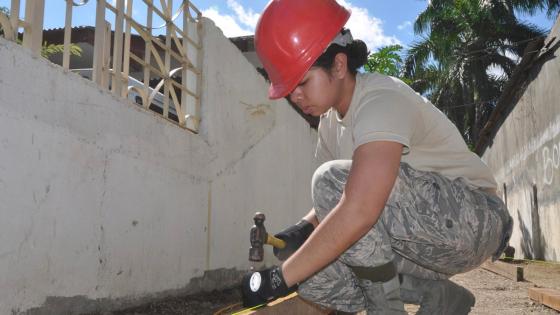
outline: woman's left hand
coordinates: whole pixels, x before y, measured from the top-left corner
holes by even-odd
[[[280,297],[287,295],[295,290],[298,286],[293,286],[292,288],[288,288],[282,274],[281,268],[277,266],[260,271],[252,272],[244,276],[242,282],[243,306],[246,307],[250,307],[259,305]]]

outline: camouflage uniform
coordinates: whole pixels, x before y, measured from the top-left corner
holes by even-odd
[[[474,269],[491,256],[497,257],[504,249],[511,233],[511,218],[501,200],[496,196],[483,191],[470,188],[462,178],[451,180],[436,173],[417,170],[402,162],[399,173],[391,194],[379,219],[371,230],[331,264],[299,285],[299,294],[304,298],[327,307],[346,312],[354,312],[367,309],[369,314],[405,314],[401,300],[398,277],[382,283],[357,278],[351,267],[355,266],[374,267],[393,262],[396,266],[398,273],[411,275],[417,278],[437,280],[446,279],[452,275]],[[316,215],[320,222],[339,202],[350,170],[351,160],[335,160],[325,163],[316,170],[312,182],[312,197]]]

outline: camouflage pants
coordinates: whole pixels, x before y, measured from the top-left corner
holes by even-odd
[[[474,269],[491,256],[502,254],[511,233],[511,219],[503,203],[497,196],[470,188],[462,178],[451,180],[434,172],[419,171],[402,162],[397,179],[380,218],[370,231],[352,246],[335,261],[299,285],[299,295],[304,298],[324,306],[346,312],[355,312],[368,308],[368,314],[400,314],[398,305],[387,305],[387,301],[395,288],[394,280],[387,283],[373,283],[356,277],[350,266],[376,267],[391,262],[395,262],[398,273],[411,275],[418,278],[438,280],[447,278],[452,275]],[[350,160],[336,160],[325,163],[316,170],[312,182],[312,197],[316,215],[320,222],[339,203],[352,164]],[[397,280],[396,291],[397,296],[399,284]]]

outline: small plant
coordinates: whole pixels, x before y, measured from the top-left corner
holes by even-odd
[[[59,53],[63,53],[64,49],[64,45],[60,44],[49,44],[45,42],[42,47],[41,52],[41,56],[45,57],[43,58],[48,58],[53,55]],[[78,45],[74,44],[70,44],[70,55],[81,57],[82,50]]]
[[[53,55],[59,53],[63,53],[64,49],[64,45],[60,44],[49,44],[45,41],[42,46],[41,53],[41,57],[48,58]],[[70,55],[81,57],[82,53],[82,49],[77,45],[72,43],[70,46]],[[0,12],[8,16],[9,16],[9,9],[5,7],[0,7]],[[0,24],[0,35],[3,35],[3,31]],[[16,42],[21,45],[21,40],[17,38]]]
[[[371,53],[368,57],[367,63],[364,66],[364,70],[371,73],[374,72],[395,77],[397,77],[402,80],[406,83],[410,83],[410,80],[403,76],[402,73],[403,61],[399,53],[400,53],[403,47],[399,45],[390,45],[379,48],[377,52]]]
[[[376,72],[387,75],[394,76],[399,76],[400,68],[402,64],[402,60],[399,54],[398,54],[403,47],[399,45],[389,45],[381,48],[376,52],[370,54],[364,69],[368,72]]]

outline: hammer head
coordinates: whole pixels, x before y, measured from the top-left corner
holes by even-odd
[[[249,260],[257,262],[263,261],[264,257],[264,250],[263,246],[266,240],[267,236],[266,230],[264,226],[265,216],[263,213],[257,212],[253,218],[254,224],[250,231],[250,239],[251,247],[249,251]]]

